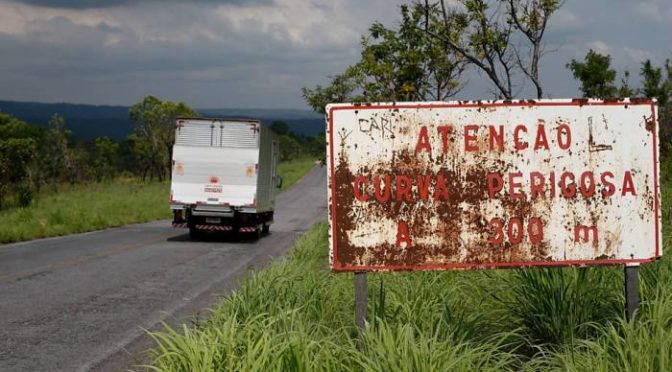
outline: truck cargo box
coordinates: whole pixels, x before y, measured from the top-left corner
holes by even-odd
[[[267,229],[272,220],[276,190],[281,182],[276,174],[279,157],[279,150],[277,137],[271,130],[255,120],[202,118],[179,118],[176,123],[175,141],[172,158],[171,208],[176,212],[175,225],[183,224],[187,227],[204,230],[219,230],[259,228]]]

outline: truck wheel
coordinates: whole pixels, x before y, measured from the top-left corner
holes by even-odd
[[[194,226],[190,226],[189,229],[189,236],[190,240],[199,240],[201,236],[201,232]]]
[[[254,230],[254,238],[257,240],[261,238],[263,234],[263,224],[259,224],[261,225],[257,225]]]
[[[262,229],[262,234],[267,235],[269,233],[270,229],[270,224],[264,223]]]

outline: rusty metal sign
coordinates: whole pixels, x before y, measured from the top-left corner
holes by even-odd
[[[652,100],[554,100],[531,101],[474,101],[411,103],[335,104],[327,106],[330,246],[330,258],[333,271],[422,270],[570,265],[638,264],[654,260],[662,255],[661,242],[656,105]]]

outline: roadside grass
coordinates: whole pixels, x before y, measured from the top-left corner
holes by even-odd
[[[143,182],[136,178],[127,178],[121,177],[113,181],[71,185],[63,184],[58,192],[50,192],[46,187],[40,194],[36,195],[31,205],[25,208],[17,207],[0,210],[0,244],[85,232],[149,221],[172,218],[168,203],[170,186],[169,182]],[[291,161],[278,163],[278,173],[283,179],[283,190],[300,180],[314,165],[314,159],[300,158]]]
[[[150,333],[157,346],[150,351],[154,364],[147,368],[164,371],[209,371],[214,370],[241,371],[335,371],[352,370],[375,371],[409,370],[426,371],[438,370],[479,371],[493,371],[513,367],[516,355],[499,349],[507,338],[499,334],[487,342],[477,344],[468,339],[462,329],[470,324],[457,325],[449,321],[452,313],[446,310],[456,305],[450,296],[442,297],[453,291],[447,284],[455,279],[454,275],[424,273],[414,276],[407,274],[373,275],[369,291],[373,313],[385,318],[371,324],[360,341],[353,319],[352,275],[330,273],[327,262],[327,226],[322,222],[301,238],[287,258],[251,275],[239,290],[221,300],[206,321],[189,327],[185,325],[178,331],[164,324],[166,331]],[[386,281],[382,291],[375,285],[382,280]],[[425,296],[434,290],[432,297]]]
[[[73,185],[63,185],[59,193],[44,193],[37,195],[31,206],[24,208],[15,208],[0,211],[0,243],[5,243],[84,232],[135,223],[144,222],[171,217],[168,207],[169,183],[143,182],[136,179],[121,178],[110,182]]]
[[[373,371],[496,371],[672,371],[672,262],[668,256],[640,269],[640,309],[635,321],[624,321],[623,267],[393,273],[372,273],[368,275],[369,323],[361,336],[354,323],[353,274],[333,274],[328,270],[327,224],[319,224],[298,241],[288,257],[250,275],[239,290],[221,299],[206,320],[176,330],[166,326],[164,331],[150,333],[156,344],[150,352],[153,363],[148,369],[167,371],[248,370],[295,371],[330,370]],[[666,207],[672,206],[672,190],[669,173],[664,170],[663,187],[664,247],[670,247],[670,216]]]
[[[306,175],[310,169],[315,166],[316,159],[308,156],[303,156],[298,158],[287,161],[281,162],[278,165],[278,174],[282,177],[283,181],[281,191],[286,189],[293,185]]]

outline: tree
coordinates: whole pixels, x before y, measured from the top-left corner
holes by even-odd
[[[318,134],[311,139],[308,143],[308,150],[312,156],[316,157],[320,159],[326,159],[326,136],[323,134]]]
[[[19,138],[31,138],[38,141],[44,136],[44,128],[37,126],[28,124],[8,114],[0,112],[0,139]]]
[[[402,18],[400,25],[397,29],[388,28],[380,23],[374,23],[369,29],[369,35],[361,40],[362,51],[359,62],[345,69],[343,73],[334,76],[327,87],[318,86],[314,89],[302,88],[303,95],[307,102],[318,112],[323,112],[326,103],[350,101],[358,102],[367,101],[390,101],[443,100],[457,93],[460,85],[459,79],[464,67],[464,61],[453,54],[447,53],[442,41],[431,38],[424,30],[425,13],[423,8],[402,5],[400,9]],[[436,27],[438,23],[434,22],[428,28]],[[434,9],[435,17],[438,10]]]
[[[580,89],[584,97],[593,97],[597,98],[616,97],[617,89],[614,83],[616,76],[616,71],[610,68],[611,58],[609,55],[603,55],[591,49],[586,55],[583,62],[573,59],[566,65],[573,73],[574,78],[579,80],[582,83]]]
[[[621,97],[632,97],[636,95],[636,90],[630,87],[629,82],[630,73],[626,70],[623,75],[623,76],[621,80],[621,85],[618,89],[618,96]]]
[[[581,82],[581,90],[584,97],[606,98],[611,97],[631,97],[636,95],[656,99],[658,103],[658,117],[662,147],[663,151],[668,151],[672,140],[672,64],[668,58],[663,67],[657,67],[649,60],[643,61],[640,69],[641,89],[632,89],[629,84],[629,72],[625,71],[621,80],[621,86],[617,88],[614,84],[617,72],[610,67],[611,57],[590,50],[586,55],[583,62],[574,59],[566,66],[572,70],[574,77]]]
[[[670,142],[672,139],[672,63],[668,58],[663,67],[654,67],[650,60],[643,61],[640,71],[640,75],[642,79],[642,87],[639,92],[646,97],[657,99],[659,111],[658,110],[661,136],[664,140],[665,145],[664,150],[669,150]],[[664,71],[666,76],[662,76]]]
[[[666,80],[663,77],[663,72],[661,67],[654,67],[651,61],[647,59],[646,61],[642,62],[642,66],[640,70],[640,75],[642,79],[642,87],[641,92],[645,97],[656,98],[660,106],[665,106],[668,102],[672,93],[672,65],[669,59],[666,62],[664,67],[667,74]]]
[[[543,54],[543,39],[548,22],[561,5],[559,0],[507,0],[498,3],[492,8],[487,0],[458,0],[459,6],[448,7],[444,0],[435,3],[425,0],[423,4],[416,5],[424,8],[426,18],[425,31],[432,37],[443,42],[447,49],[446,53],[453,53],[462,58],[485,74],[495,87],[495,94],[502,98],[510,99],[516,96],[514,78],[519,69],[535,86],[537,98],[543,98],[543,88],[539,73],[539,64]],[[433,20],[432,15],[436,8],[440,9],[440,19],[443,27],[429,28]],[[513,44],[513,40],[518,40],[522,46],[517,48]]]
[[[357,77],[364,98],[369,101],[390,101],[443,100],[458,92],[459,80],[464,65],[463,61],[452,54],[446,53],[444,45],[440,41],[430,37],[423,31],[423,23],[426,22],[424,9],[402,5],[400,8],[402,20],[398,29],[391,29],[378,22],[369,27],[370,37],[362,39],[362,59],[354,71],[358,73]],[[436,22],[432,22],[428,27],[436,27]]]
[[[57,114],[54,114],[48,124],[48,129],[45,134],[42,146],[43,152],[40,158],[42,174],[46,179],[51,182],[53,188],[58,190],[58,184],[66,180],[74,183],[73,170],[72,154],[69,148],[69,141],[71,134],[70,130],[65,129],[65,119]]]
[[[132,106],[129,110],[129,117],[137,126],[129,137],[132,151],[140,165],[143,181],[148,175],[150,179],[157,177],[161,182],[169,173],[172,154],[172,145],[174,141],[174,127],[176,118],[182,116],[196,116],[196,112],[185,104],[181,102],[162,101],[153,96],[146,96],[142,101]]]
[[[349,66],[343,73],[333,76],[329,85],[325,87],[318,85],[312,89],[305,87],[302,88],[302,94],[307,103],[317,112],[325,113],[325,106],[329,103],[348,102],[346,101],[360,102],[365,100],[362,96],[357,96],[353,93],[359,88],[357,78],[357,68],[353,66]]]
[[[629,80],[630,74],[628,70],[624,71],[619,88],[614,84],[617,74],[615,70],[611,68],[611,58],[608,54],[604,55],[590,49],[584,58],[583,62],[573,59],[566,66],[572,71],[574,78],[580,81],[581,85],[580,89],[584,97],[597,98],[602,98],[619,97],[623,98],[636,96],[640,91],[630,87]]]
[[[291,136],[287,135],[283,135],[279,137],[280,157],[283,162],[284,161],[291,160],[301,155],[302,150],[302,146],[300,142],[296,139]]]
[[[543,89],[539,74],[539,63],[543,54],[543,46],[542,41],[549,20],[553,13],[559,9],[561,2],[556,0],[508,0],[508,10],[510,19],[514,24],[516,29],[522,33],[529,43],[527,50],[528,57],[526,59],[521,57],[524,52],[516,51],[515,53],[518,64],[523,73],[529,78],[535,87],[537,92],[537,98],[543,98]]]
[[[94,173],[98,181],[114,177],[116,174],[118,167],[119,144],[108,137],[100,137],[95,139],[94,162],[95,169]]]
[[[30,164],[34,161],[38,142],[43,133],[42,129],[35,126],[31,126],[22,121],[3,113],[0,113],[0,208],[2,208],[6,195],[17,191],[20,186],[28,180]]]
[[[270,129],[275,133],[278,135],[283,135],[288,134],[289,130],[289,125],[284,121],[273,121],[271,124]]]

